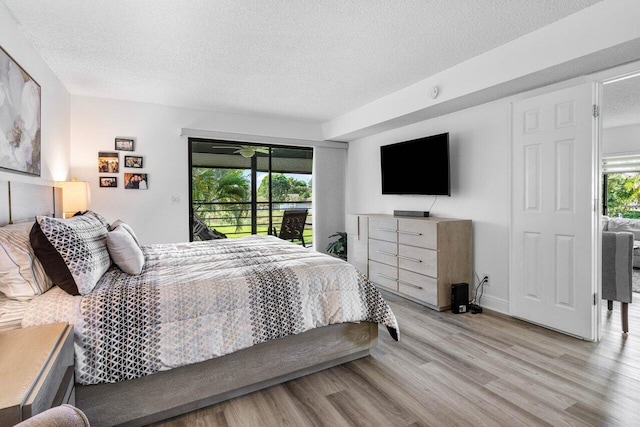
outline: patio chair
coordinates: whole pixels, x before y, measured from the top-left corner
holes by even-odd
[[[294,241],[295,240],[301,240],[303,247],[306,247],[303,234],[308,213],[308,209],[291,209],[284,211],[279,233],[277,231],[275,227],[272,228],[272,234],[282,239]]]
[[[193,218],[193,234],[197,236],[202,240],[210,240],[228,238],[225,234],[218,231],[214,229],[210,229],[198,216],[194,215]]]

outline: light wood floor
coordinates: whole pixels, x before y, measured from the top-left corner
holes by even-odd
[[[498,314],[491,313],[454,315],[449,312],[439,313],[384,293],[399,321],[401,333],[400,343],[392,341],[385,329],[381,328],[379,344],[368,357],[216,405],[157,424],[163,426],[329,426],[352,425],[360,426],[493,425],[618,425],[625,426],[640,425],[640,304],[630,304],[630,333],[626,335],[621,332],[619,303],[615,303],[613,313],[603,312],[604,336],[599,344],[582,341]]]

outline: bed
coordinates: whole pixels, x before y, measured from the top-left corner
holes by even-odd
[[[140,425],[170,417],[368,355],[369,349],[377,343],[378,323],[385,325],[396,340],[398,331],[395,317],[375,288],[346,263],[270,236],[254,236],[238,240],[143,246],[145,265],[140,275],[128,275],[114,265],[104,273],[93,290],[75,297],[56,287],[31,300],[22,317],[23,327],[65,320],[74,325],[76,354],[76,403],[87,415],[93,425],[131,424]],[[56,192],[42,191],[43,199],[52,195],[54,201],[39,204],[54,207],[52,213],[39,207],[36,212],[8,213],[13,222],[38,215],[55,215]],[[24,205],[18,200],[25,189],[11,186],[12,208]],[[0,210],[0,226],[5,214]]]

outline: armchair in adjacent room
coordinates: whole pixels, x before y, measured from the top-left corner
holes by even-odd
[[[604,231],[602,234],[602,298],[608,300],[608,310],[613,310],[613,301],[619,301],[621,304],[622,328],[625,333],[629,332],[628,321],[628,304],[632,302],[632,285],[634,234],[626,232],[614,232]]]

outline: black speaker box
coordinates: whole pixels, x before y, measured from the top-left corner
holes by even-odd
[[[455,284],[452,284],[451,291],[451,309],[453,313],[464,313],[468,311],[469,299],[469,285],[466,283],[459,283]]]

